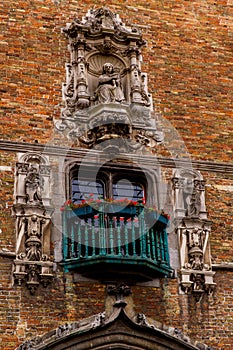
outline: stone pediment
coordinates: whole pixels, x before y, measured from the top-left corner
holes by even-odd
[[[113,13],[108,9],[108,8],[104,7],[96,10],[89,10],[86,15],[82,20],[76,19],[63,30],[70,37],[76,37],[78,32],[82,31],[87,36],[95,39],[99,37],[105,36],[107,34],[113,38],[116,42],[120,41],[121,42],[134,39],[135,40],[141,41],[141,45],[145,44],[142,40],[140,31],[135,27],[132,28],[125,26],[118,15]]]
[[[142,349],[153,350],[157,349],[162,350],[166,350],[170,349],[177,350],[191,350],[210,349],[206,345],[195,342],[194,343],[186,336],[175,328],[170,327],[160,324],[159,322],[149,323],[144,314],[139,314],[133,318],[129,317],[123,307],[113,309],[113,313],[108,317],[103,313],[98,314],[81,321],[62,325],[55,330],[50,332],[42,337],[38,337],[28,341],[17,348],[17,350],[31,349],[38,350],[61,350],[70,349],[89,350],[91,345],[91,349],[105,350],[110,349],[127,349],[135,350]]]

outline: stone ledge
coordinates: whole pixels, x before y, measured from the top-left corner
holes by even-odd
[[[0,140],[0,149],[4,151],[17,152],[23,151],[25,153],[29,151],[39,152],[43,152],[47,154],[47,155],[61,157],[67,156],[72,157],[81,157],[85,156],[88,150],[84,149],[71,149],[68,147],[63,147],[46,145],[35,143],[36,144],[12,141]],[[192,164],[192,167],[198,170],[203,171],[207,171],[215,173],[224,173],[227,175],[233,175],[233,162],[232,164],[221,162],[201,161],[203,160],[177,159],[169,158],[165,157],[161,158],[158,157],[157,160],[160,165],[165,166],[169,168],[174,168],[174,164],[177,168],[177,166],[184,167]],[[153,155],[150,156],[144,155],[145,162],[150,162],[155,160]],[[99,155],[99,151],[91,152],[94,154]],[[133,160],[135,156],[132,154],[130,154]]]

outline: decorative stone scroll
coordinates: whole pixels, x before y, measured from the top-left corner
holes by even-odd
[[[16,164],[15,189],[15,202],[13,206],[13,211],[16,218],[16,258],[14,261],[14,278],[20,286],[24,281],[32,294],[33,294],[40,283],[46,286],[51,280],[53,275],[52,270],[53,264],[50,260],[50,228],[51,218],[50,179],[50,167],[47,160],[41,156],[34,153],[29,153],[21,157],[21,161]]]
[[[186,293],[194,293],[198,300],[203,293],[213,291],[214,285],[213,279],[214,273],[211,266],[210,241],[211,223],[208,219],[205,204],[205,182],[200,173],[192,170],[178,169],[174,175],[173,180],[173,187],[175,214],[177,222],[177,231],[181,265],[180,274],[180,281],[181,289]]]
[[[137,28],[131,28],[124,25],[118,15],[114,14],[108,8],[101,8],[97,10],[90,10],[82,20],[75,19],[63,29],[69,41],[70,61],[66,67],[66,82],[63,86],[63,93],[64,107],[61,113],[61,119],[54,122],[57,130],[83,147],[92,147],[102,141],[103,134],[109,138],[122,138],[122,124],[124,128],[124,138],[129,139],[140,147],[151,147],[163,141],[163,134],[157,130],[153,113],[152,98],[148,92],[147,83],[147,75],[141,71],[141,50],[145,44],[141,34]],[[94,126],[98,118],[98,126]]]

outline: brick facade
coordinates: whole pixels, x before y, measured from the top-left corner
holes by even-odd
[[[198,302],[191,296],[180,292],[178,278],[162,279],[154,284],[131,286],[135,312],[143,313],[150,318],[179,329],[193,339],[208,344],[215,349],[230,350],[233,346],[233,264],[232,257],[233,247],[232,224],[233,176],[232,157],[233,144],[232,129],[232,70],[233,2],[229,0],[215,2],[210,0],[200,1],[142,1],[136,3],[132,1],[110,1],[108,8],[119,15],[124,23],[139,26],[148,45],[143,51],[143,70],[148,73],[148,85],[153,98],[154,107],[159,115],[159,124],[165,134],[165,143],[152,152],[162,158],[164,179],[168,184],[172,177],[171,165],[165,166],[173,158],[189,155],[193,161],[193,168],[200,171],[206,182],[206,203],[208,218],[212,221],[211,238],[211,254],[216,286],[212,295],[206,295]],[[54,129],[53,118],[59,119],[62,106],[62,84],[65,80],[65,63],[69,61],[66,38],[60,30],[75,17],[82,18],[91,7],[97,8],[106,5],[104,1],[54,1],[50,0],[20,1],[16,4],[6,0],[0,6],[0,70],[1,74],[0,129],[1,140],[0,189],[0,350],[13,350],[27,339],[46,333],[63,323],[76,321],[104,310],[106,295],[105,285],[97,281],[81,279],[71,272],[65,273],[59,263],[54,264],[54,280],[46,288],[40,286],[35,295],[31,295],[25,286],[19,286],[13,283],[12,262],[15,257],[16,245],[15,220],[11,213],[14,200],[15,165],[19,160],[19,154],[29,151],[46,154],[43,145],[53,146],[76,150],[78,146],[60,136]],[[52,191],[57,192],[56,177],[58,170],[58,156],[48,148],[50,163],[53,169]],[[52,232],[51,255],[56,255],[57,236],[55,227]],[[177,247],[174,233],[170,239],[173,247]],[[60,204],[55,202],[54,206],[58,212]]]

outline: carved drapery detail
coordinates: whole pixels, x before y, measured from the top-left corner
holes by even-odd
[[[194,293],[198,300],[204,292],[211,292],[215,284],[213,280],[214,273],[212,269],[210,249],[210,242],[211,222],[208,220],[205,205],[205,182],[200,173],[191,170],[179,169],[174,175],[173,180],[174,206],[177,223],[177,231],[181,266],[180,273],[180,281],[181,289],[186,293]]]
[[[90,10],[82,20],[75,19],[63,29],[69,41],[70,61],[66,66],[66,82],[63,86],[63,94],[64,106],[62,110],[60,120],[55,120],[55,126],[58,131],[82,147],[92,147],[102,141],[104,132],[107,138],[122,138],[129,139],[136,145],[135,149],[146,147],[151,147],[163,141],[163,134],[157,130],[153,113],[152,100],[151,96],[148,92],[147,81],[147,75],[141,71],[141,50],[145,43],[138,29],[127,27],[122,23],[119,17],[106,8],[95,10]],[[123,123],[128,125],[122,130],[122,115],[128,120]],[[94,127],[98,115],[98,127]],[[112,124],[106,128],[100,124]],[[142,129],[147,130],[142,136]],[[107,113],[105,106],[109,106]],[[107,114],[107,123],[102,119],[106,119]]]
[[[13,276],[20,286],[24,280],[32,295],[40,283],[46,286],[52,278],[52,270],[53,264],[50,260],[50,225],[51,221],[50,186],[50,167],[41,156],[34,154],[27,154],[22,157],[22,161],[16,164],[15,191],[15,202],[13,206],[13,211],[16,218],[16,258],[14,261],[14,269]]]

